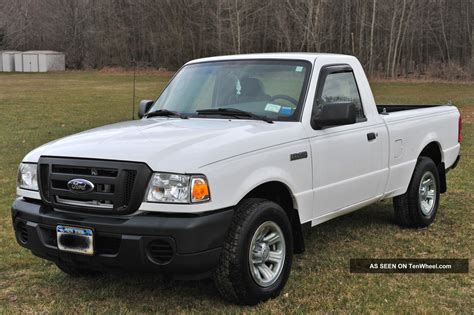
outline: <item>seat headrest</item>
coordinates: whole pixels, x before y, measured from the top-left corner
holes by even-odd
[[[241,90],[241,95],[244,96],[257,96],[264,95],[265,93],[263,84],[259,79],[253,78],[244,78],[240,80]]]

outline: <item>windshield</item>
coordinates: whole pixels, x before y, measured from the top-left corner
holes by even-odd
[[[234,61],[200,63],[188,65],[181,69],[160,96],[149,111],[168,110],[192,117],[198,117],[197,110],[223,108],[236,109],[249,112],[253,114],[263,116],[273,120],[288,121],[294,121],[298,119],[310,71],[311,63],[304,61],[270,60],[232,60]],[[199,117],[208,117],[203,112]]]

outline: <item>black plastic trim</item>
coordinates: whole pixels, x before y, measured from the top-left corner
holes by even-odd
[[[164,271],[176,274],[207,274],[217,266],[220,254],[233,214],[233,209],[224,209],[199,216],[187,217],[162,215],[158,213],[151,215],[119,216],[93,216],[85,214],[54,211],[49,207],[18,198],[14,202],[11,209],[13,224],[16,232],[19,223],[24,224],[28,231],[28,242],[22,243],[18,240],[20,245],[29,249],[37,256],[56,262],[65,262],[81,264],[93,269],[111,271],[115,269],[120,270],[124,269],[138,271]],[[87,256],[59,251],[54,242],[55,227],[60,224],[93,228],[96,237],[103,239],[102,249],[93,256]],[[151,258],[147,250],[148,244],[154,240],[162,240],[168,242],[173,250],[173,257],[168,261],[162,264]],[[107,239],[114,240],[108,249],[107,245]]]
[[[38,162],[38,182],[40,194],[42,199],[46,204],[58,209],[79,212],[97,213],[118,214],[129,214],[134,212],[138,209],[144,198],[149,180],[153,172],[146,163],[81,158],[59,157],[41,156]],[[114,192],[94,192],[77,194],[66,189],[62,189],[57,187],[53,187],[52,180],[59,180],[66,181],[77,178],[84,179],[97,184],[114,184]],[[53,173],[53,165],[67,166],[73,168],[87,168],[109,169],[117,170],[116,177],[110,177],[80,174]],[[56,201],[56,196],[60,196],[64,198],[79,199],[91,199],[110,200],[114,205],[113,209],[107,209],[91,206],[78,206],[61,203]],[[134,172],[134,180],[129,194],[126,194],[126,185],[127,177]],[[124,200],[126,195],[130,195],[130,200]]]
[[[444,162],[442,162],[437,165],[440,185],[440,193],[445,193],[447,190],[446,171]]]
[[[381,105],[376,105],[377,110],[379,114],[388,114],[388,113],[401,111],[408,110],[420,109],[433,107],[446,106],[444,105],[431,105],[433,104],[427,105],[387,105],[379,104]]]

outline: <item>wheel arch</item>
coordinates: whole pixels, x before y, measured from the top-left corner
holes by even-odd
[[[305,248],[303,232],[298,210],[297,202],[290,188],[284,182],[273,180],[259,184],[248,192],[242,199],[253,198],[263,198],[274,202],[280,205],[285,211],[290,221],[292,227],[294,251],[296,253],[300,253],[304,252]]]
[[[444,161],[442,147],[441,149],[441,144],[437,141],[431,141],[425,145],[418,156],[419,157],[427,157],[433,160],[433,161],[437,167],[439,176],[440,184],[440,192],[442,193],[446,192],[447,188],[446,177],[446,173]]]
[[[420,153],[419,156],[423,156],[431,158],[437,165],[443,162],[443,153],[441,148],[441,144],[437,141],[431,141],[423,146],[423,148]]]

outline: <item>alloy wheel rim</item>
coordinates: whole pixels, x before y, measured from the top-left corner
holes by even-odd
[[[419,188],[419,201],[421,210],[424,216],[429,216],[433,212],[436,200],[436,184],[434,174],[428,171],[422,177]]]
[[[254,281],[261,287],[267,287],[273,284],[279,277],[282,271],[285,259],[286,248],[285,239],[282,231],[276,223],[272,221],[266,221],[259,226],[253,235],[249,251],[249,265],[251,274]]]

